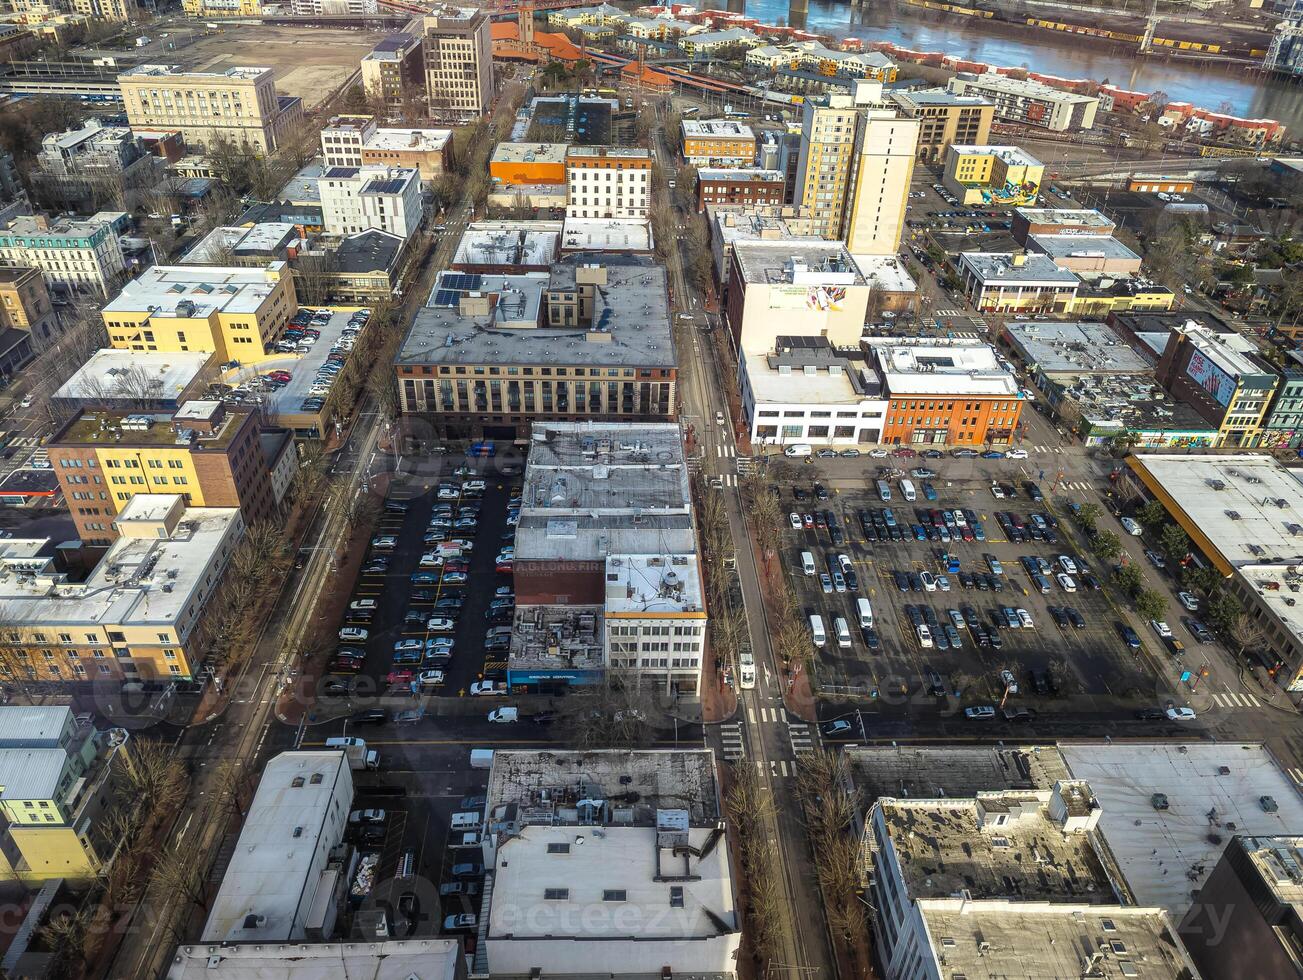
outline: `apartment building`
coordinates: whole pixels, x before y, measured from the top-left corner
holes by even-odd
[[[58,321],[41,270],[31,267],[0,267],[0,327],[27,332],[31,336],[32,344],[39,350],[54,338],[58,329]]]
[[[489,113],[494,95],[494,79],[490,38],[490,19],[487,10],[440,5],[433,8],[423,19],[424,70],[429,113],[433,117],[466,120]]]
[[[377,0],[291,0],[291,11],[296,16],[363,16],[376,13],[378,9]]]
[[[320,136],[323,168],[346,167],[360,168],[362,164],[362,146],[374,135],[379,127],[372,115],[341,115],[330,118],[326,126],[322,128]]]
[[[1101,212],[1091,209],[1070,209],[1019,207],[1014,209],[1010,233],[1018,245],[1025,246],[1029,237],[1033,235],[1073,235],[1090,238],[1112,236],[1116,223]]]
[[[828,95],[805,100],[803,111],[800,150],[797,164],[793,203],[811,213],[818,225],[817,231],[823,238],[840,238],[850,195],[854,185],[854,166],[860,119],[860,108],[851,96]]]
[[[277,96],[273,69],[264,67],[234,67],[219,71],[187,71],[175,65],[142,64],[117,76],[128,120],[132,130],[180,130],[188,144],[207,146],[222,140],[248,146],[263,154],[275,150],[284,136],[304,120],[301,99]]]
[[[964,291],[974,306],[985,312],[1042,313],[1063,313],[1071,311],[1080,283],[1079,278],[1073,273],[1060,267],[1048,256],[1036,253],[992,253],[964,252],[959,255],[959,269]]]
[[[897,252],[905,225],[905,214],[914,166],[917,142],[921,123],[917,119],[903,118],[893,110],[867,109],[861,116],[859,141],[855,155],[855,172],[843,234],[849,251],[855,255],[892,255]]]
[[[569,145],[562,143],[520,143],[503,141],[495,147],[489,163],[490,176],[503,185],[553,185],[564,186],[567,181],[567,156]]]
[[[918,119],[920,123],[916,152],[918,160],[933,163],[941,162],[950,144],[982,145],[988,142],[995,109],[994,104],[977,95],[960,95],[941,88],[895,93],[891,97],[907,116]]]
[[[240,508],[247,525],[272,517],[278,504],[272,488],[270,463],[261,452],[261,426],[256,411],[228,411],[220,401],[190,401],[171,413],[108,411],[80,411],[61,427],[48,441],[49,458],[79,535],[87,545],[105,546],[117,538],[113,520],[138,493],[182,495],[188,506]]]
[[[145,7],[153,7],[152,3],[139,4],[132,0],[71,0],[69,6],[72,12],[86,17],[120,23],[131,21]]]
[[[0,546],[0,600],[7,612],[0,642],[5,652],[0,677],[44,681],[191,679],[205,657],[202,633],[205,609],[246,526],[237,508],[187,508],[181,495],[137,494],[116,517],[118,537],[86,578],[74,583],[56,564],[57,542],[51,539],[6,539]]]
[[[1074,132],[1092,129],[1099,103],[1099,98],[1054,88],[1032,79],[1017,79],[1002,75],[961,73],[948,80],[947,89],[956,95],[976,95],[994,103],[996,116],[1000,121],[1034,126],[1057,132]]]
[[[88,292],[107,297],[125,276],[126,263],[116,234],[107,218],[98,216],[88,219],[63,218],[52,221],[42,215],[24,215],[12,219],[0,232],[0,266],[39,268],[47,286],[75,293]]]
[[[266,349],[298,307],[292,276],[283,262],[275,261],[262,268],[235,268],[192,266],[153,266],[130,283],[101,310],[112,348],[148,351],[205,351],[217,353],[220,363],[235,360],[247,364],[266,357]]]
[[[675,352],[671,329],[665,269],[644,256],[578,253],[553,266],[551,271],[504,275],[441,273],[427,305],[419,310],[395,360],[401,411],[417,430],[431,428],[442,438],[524,439],[535,420],[653,421],[673,417],[677,409]]]
[[[703,213],[708,205],[734,205],[738,206],[783,205],[786,183],[782,171],[741,168],[721,168],[707,167],[697,171],[697,211]]]
[[[609,669],[627,685],[645,686],[666,694],[698,695],[708,627],[701,573],[696,554],[666,554],[634,555],[623,554],[606,558],[606,587],[604,618]]]
[[[600,146],[570,146],[566,154],[567,188],[566,208],[568,216],[576,218],[647,218],[651,184],[652,163],[650,153],[644,148]]]
[[[422,38],[418,35],[406,33],[394,33],[383,38],[370,53],[361,59],[361,72],[364,91],[371,103],[381,107],[392,117],[400,115],[414,93],[424,91],[424,63]]]
[[[991,345],[972,341],[911,340],[877,336],[863,341],[875,361],[880,395],[888,404],[881,442],[892,445],[939,445],[960,446],[1009,445],[1018,429],[1023,401],[1015,376],[1001,364]]]
[[[327,233],[341,236],[354,234],[373,229],[384,231],[403,238],[410,238],[420,228],[424,214],[419,171],[413,168],[372,166],[356,167],[329,167],[318,180],[324,225]]]
[[[18,881],[31,887],[57,878],[85,884],[99,874],[119,843],[105,825],[118,801],[122,771],[130,751],[129,734],[122,728],[97,731],[87,717],[78,719],[67,705],[39,706],[0,706],[0,784],[6,788],[0,807],[6,822],[0,834],[0,881]]]
[[[416,169],[423,181],[433,181],[446,170],[451,147],[451,130],[378,127],[374,117],[366,115],[333,116],[321,133],[323,168],[375,166]]]
[[[700,167],[751,167],[756,161],[756,138],[752,129],[743,123],[726,119],[686,119],[681,122],[682,153],[687,163]]]
[[[182,10],[188,16],[197,18],[220,17],[260,17],[263,13],[262,0],[182,0]]]

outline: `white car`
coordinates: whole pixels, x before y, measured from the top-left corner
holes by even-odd
[[[1016,608],[1016,614],[1020,621],[1023,629],[1034,629],[1034,622],[1028,610],[1021,608]]]
[[[338,638],[343,641],[355,641],[359,642],[366,641],[369,635],[368,630],[362,628],[346,626],[340,629],[338,633]]]
[[[1198,611],[1199,607],[1199,601],[1194,595],[1188,592],[1180,592],[1177,597],[1183,607],[1189,611],[1194,612]]]
[[[1006,691],[1010,694],[1017,694],[1019,690],[1017,680],[1010,670],[1005,669],[1000,672],[1000,678],[1005,687]]]
[[[436,617],[428,620],[426,624],[427,630],[431,632],[450,632],[454,631],[456,625],[453,619],[445,617]]]
[[[1130,517],[1122,517],[1120,522],[1123,527],[1130,535],[1137,536],[1141,536],[1143,532],[1142,526],[1134,519]]]
[[[417,679],[421,687],[439,686],[443,684],[446,676],[442,670],[424,670],[419,674]]]
[[[1168,639],[1173,636],[1171,629],[1165,621],[1155,620],[1151,620],[1150,625],[1154,632],[1161,638]]]
[[[1166,710],[1166,715],[1169,720],[1181,722],[1186,721],[1193,721],[1196,717],[1194,710],[1188,707],[1181,707],[1169,706]]]
[[[1013,449],[1006,452],[1006,458],[1013,459],[1027,459],[1029,455],[1028,451],[1024,449]]]
[[[998,483],[993,482],[991,485],[991,490],[992,496],[996,499],[1005,499],[1005,493]]]
[[[496,681],[477,681],[472,684],[470,688],[470,694],[473,696],[506,696],[509,691],[505,682]]]
[[[920,577],[925,591],[930,592],[936,591],[937,587],[937,582],[935,577],[929,571],[922,571]]]
[[[1070,576],[1064,573],[1060,573],[1056,575],[1056,580],[1062,589],[1068,593],[1074,593],[1078,590],[1074,579]]]
[[[795,530],[803,530],[803,525],[801,517],[798,513],[792,512],[789,516],[791,528]]]
[[[1066,555],[1059,555],[1056,559],[1062,571],[1067,574],[1072,575],[1077,573],[1078,569],[1076,562],[1070,557]]]
[[[889,454],[888,450],[879,448],[869,451],[868,455],[873,458],[886,458]]]

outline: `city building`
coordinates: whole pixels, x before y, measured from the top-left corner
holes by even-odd
[[[961,72],[947,82],[948,91],[961,95],[974,94],[994,103],[996,118],[1000,121],[1039,127],[1056,132],[1074,132],[1092,129],[1100,100],[1096,97],[1055,88],[1031,79],[1018,79],[992,73],[977,75]]]
[[[428,182],[435,180],[446,170],[451,146],[451,130],[441,129],[390,128],[377,126],[373,116],[334,116],[321,131],[323,169],[340,167],[361,168],[372,166],[417,169],[421,179]]]
[[[962,252],[959,257],[958,269],[963,283],[963,290],[973,305],[983,312],[1042,313],[1070,313],[1079,285],[1079,279],[1073,272],[1060,268],[1050,257],[1039,254]]]
[[[858,347],[835,347],[824,336],[777,336],[770,351],[743,350],[739,365],[740,398],[753,446],[782,446],[796,444],[842,447],[880,444],[889,404],[882,393],[880,381],[865,352]]]
[[[894,253],[884,255],[876,254],[872,255],[856,254],[852,257],[869,286],[880,316],[886,312],[901,313],[913,310],[918,289],[917,284],[910,275],[905,262],[899,255]]]
[[[377,166],[347,167],[326,168],[318,182],[325,230],[330,235],[346,236],[376,228],[405,239],[414,235],[423,221],[424,213],[419,170],[409,168]]]
[[[374,135],[378,128],[375,118],[369,115],[344,115],[331,117],[326,126],[322,128],[320,135],[322,155],[322,170],[333,167],[347,167],[360,168],[362,164],[362,146]]]
[[[1139,275],[1142,264],[1141,257],[1115,238],[1107,236],[1084,236],[1077,234],[1037,234],[1028,236],[1027,245],[1030,250],[1047,255],[1060,267],[1084,276],[1125,277]]]
[[[563,143],[522,143],[505,141],[497,144],[490,158],[489,171],[494,181],[507,185],[565,185],[567,180],[567,167],[566,158],[569,146]]]
[[[312,17],[331,16],[363,16],[376,13],[378,9],[377,0],[291,0],[291,12],[296,16]]]
[[[206,652],[204,611],[246,526],[235,508],[187,508],[181,495],[138,494],[112,519],[105,517],[103,532],[116,522],[117,538],[88,576],[75,582],[57,566],[57,542],[49,539],[6,539],[0,547],[0,599],[6,611],[0,676],[8,680],[75,681],[116,679],[146,681],[195,678]]]
[[[301,249],[303,241],[296,226],[286,222],[266,222],[247,227],[217,226],[179,259],[179,264],[204,266],[225,265],[234,262],[249,265],[287,259],[291,252]]]
[[[106,826],[121,791],[121,775],[129,749],[128,732],[120,727],[98,732],[86,717],[79,720],[67,705],[39,706],[0,706],[0,779],[5,790],[0,810],[6,821],[0,840],[0,880],[19,881],[28,886],[59,879],[86,884],[103,870],[118,844]]]
[[[251,976],[317,977],[330,975],[384,977],[390,969],[399,977],[437,978],[441,980],[462,980],[466,973],[461,939],[378,939],[374,935],[349,941],[274,944],[263,942],[223,944],[181,945],[177,947],[166,980],[246,980]]]
[[[997,339],[1009,348],[1039,386],[1046,381],[1056,381],[1063,377],[1087,374],[1107,374],[1130,375],[1152,373],[1150,363],[1105,323],[1051,321],[1047,320],[1027,321],[1006,321]]]
[[[1201,889],[1197,898],[1177,929],[1193,962],[1205,977],[1253,976],[1288,978],[1303,976],[1299,953],[1303,946],[1303,924],[1299,913],[1303,906],[1303,838],[1288,833],[1277,836],[1233,835]]]
[[[824,238],[840,238],[849,198],[854,189],[854,167],[861,106],[849,95],[826,95],[804,100],[800,146],[796,169],[792,203],[807,210],[818,223],[815,233]]]
[[[1303,442],[1303,354],[1296,350],[1284,351],[1285,364],[1281,372],[1281,379],[1260,434],[1259,445],[1264,448],[1275,449],[1297,449]]]
[[[893,255],[898,251],[905,224],[905,215],[914,167],[920,120],[900,116],[895,110],[874,108],[862,112],[854,165],[854,182],[850,195],[843,236],[850,253],[857,255]]]
[[[488,274],[508,274],[522,272],[547,272],[559,256],[559,243],[563,226],[559,221],[487,221],[468,224],[459,241],[450,268],[455,271]]]
[[[1176,292],[1162,284],[1140,276],[1115,276],[1096,273],[1081,275],[1077,291],[1067,311],[1076,315],[1110,317],[1115,314],[1150,311],[1159,312],[1171,310],[1176,302]]]
[[[0,152],[0,229],[4,228],[13,218],[30,213],[31,205],[26,187],[20,175],[12,153]]]
[[[626,687],[647,688],[669,695],[696,697],[700,692],[700,680],[704,658],[707,627],[702,573],[695,554],[658,554],[609,555],[606,560],[604,618],[609,669]]]
[[[282,262],[273,262],[264,267],[152,266],[127,286],[101,310],[112,348],[170,352],[205,351],[217,353],[220,362],[238,361],[247,364],[264,358],[266,349],[298,308],[292,277]]]
[[[178,409],[184,402],[201,398],[217,375],[215,354],[208,352],[147,352],[106,348],[95,352],[70,378],[51,395],[51,402],[59,411],[75,412],[81,409],[130,410],[169,412]]]
[[[512,141],[523,139],[529,142],[552,143],[565,143],[582,146],[598,146],[611,144],[612,117],[620,110],[620,100],[572,92],[533,97],[527,111],[518,114],[517,125],[521,124],[522,118],[527,118],[523,137],[513,129]]]
[[[118,238],[109,221],[99,217],[88,219],[61,218],[52,222],[43,215],[24,215],[12,219],[0,231],[0,267],[33,267],[39,269],[47,286],[73,293],[91,292],[106,298],[125,276],[126,263]]]
[[[401,32],[388,35],[376,44],[374,49],[361,59],[361,74],[364,91],[369,101],[393,117],[401,115],[410,102],[414,92],[421,92],[424,88],[423,42],[419,35]]]
[[[1044,164],[1015,146],[982,146],[955,144],[946,149],[942,184],[965,205],[998,206],[1035,203],[1044,174]]]
[[[419,310],[395,360],[400,406],[404,415],[431,427],[443,438],[525,439],[534,420],[650,421],[674,417],[677,410],[675,352],[670,323],[665,269],[644,256],[576,253],[548,271],[501,276],[443,272],[427,304]]]
[[[728,293],[733,263],[733,247],[738,242],[761,241],[811,242],[817,243],[826,241],[815,229],[821,223],[796,207],[755,205],[750,207],[710,205],[706,208],[715,275],[722,295]]]
[[[423,19],[424,72],[429,114],[437,119],[466,120],[488,114],[493,100],[494,86],[489,16],[486,10],[436,4]]]
[[[612,254],[618,253],[644,255],[652,254],[654,245],[651,224],[648,220],[633,218],[614,218],[606,219],[567,217],[563,221],[560,249],[563,256],[584,252]]]
[[[34,190],[45,201],[63,208],[81,211],[94,211],[103,201],[126,207],[128,191],[144,192],[152,189],[160,174],[157,158],[147,153],[141,140],[126,126],[105,126],[98,118],[92,118],[81,128],[61,133],[50,133],[43,138],[35,169],[29,175]]]
[[[0,266],[0,328],[24,331],[30,335],[31,345],[40,350],[53,340],[58,330],[58,319],[50,299],[41,270],[33,267],[12,267]]]
[[[917,159],[924,162],[941,163],[950,144],[981,145],[988,143],[995,109],[992,103],[978,96],[959,95],[944,89],[927,89],[892,93],[891,97],[905,115],[920,121],[916,150]]]
[[[227,945],[295,943],[331,938],[341,896],[347,884],[334,856],[344,837],[355,788],[347,755],[339,750],[283,752],[267,761],[202,932],[199,942]]]
[[[526,975],[533,969],[545,976],[595,972],[615,977],[652,974],[709,975],[734,973],[741,939],[740,916],[713,753],[709,750],[665,750],[591,751],[495,751],[488,780],[484,851],[487,870],[472,971],[476,975]]]
[[[782,171],[747,168],[726,168],[704,167],[697,170],[697,209],[699,213],[704,211],[707,205],[732,205],[748,207],[759,205],[782,205],[785,197],[785,175]]]
[[[222,17],[230,17],[234,16],[255,18],[262,15],[262,0],[182,0],[182,10],[186,15],[197,18]]]
[[[698,167],[749,167],[754,165],[756,158],[756,137],[750,126],[735,120],[723,119],[694,119],[681,120],[681,148],[685,162]]]
[[[677,44],[680,50],[693,59],[704,59],[727,49],[756,47],[763,44],[763,39],[745,28],[733,27],[715,31],[702,31],[684,34],[678,38]]]
[[[270,519],[278,512],[270,481],[271,465],[259,449],[262,430],[257,411],[229,410],[219,401],[189,401],[170,414],[83,409],[51,435],[47,445],[50,462],[64,492],[70,515],[84,543],[105,546],[116,537],[112,519],[138,494],[180,494],[188,506],[239,508],[247,525]]]
[[[881,439],[884,444],[973,446],[1010,444],[1019,428],[1023,400],[1015,376],[1001,364],[993,348],[977,341],[876,337],[864,339],[875,360],[881,398],[889,402]]]
[[[778,336],[823,336],[836,347],[857,347],[863,332],[870,288],[842,242],[736,241],[733,246],[725,313],[737,349],[768,353]]]
[[[1101,212],[1093,209],[1068,209],[1017,207],[1013,212],[1011,234],[1017,244],[1025,247],[1030,236],[1039,235],[1064,236],[1076,235],[1088,238],[1112,236],[1116,224]]]
[[[391,233],[374,229],[341,238],[333,252],[323,251],[322,255],[328,270],[329,295],[341,302],[366,304],[383,302],[395,296],[402,279],[401,273],[407,256],[407,240]],[[299,252],[300,259],[306,258],[311,252]]]
[[[234,67],[219,71],[187,71],[175,65],[143,64],[130,69],[118,76],[125,110],[131,129],[167,129],[180,131],[188,145],[208,146],[222,140],[239,145],[246,145],[260,153],[270,153],[278,147],[285,136],[303,121],[303,105],[299,98],[277,96],[272,67]]]
[[[568,216],[582,218],[645,218],[649,216],[652,164],[650,153],[646,149],[607,146],[595,147],[569,146],[566,155],[567,186],[566,211]]]
[[[895,82],[897,75],[897,66],[888,56],[876,51],[845,51],[827,47],[818,40],[805,40],[779,45],[765,45],[753,48],[746,53],[745,62],[749,66],[770,71],[782,76],[795,72],[803,72],[828,77],[873,79],[886,83]]]

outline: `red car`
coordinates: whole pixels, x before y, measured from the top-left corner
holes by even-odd
[[[287,381],[291,380],[292,376],[290,372],[283,370],[275,370],[268,373],[267,377],[279,381]]]
[[[469,563],[463,560],[447,560],[443,566],[443,572],[462,572],[464,573],[469,571]]]
[[[386,676],[386,682],[391,685],[408,683],[413,679],[414,675],[413,671],[408,669],[400,669],[389,672]]]
[[[499,562],[495,567],[497,572],[503,574],[513,574],[513,563],[510,561],[505,561],[503,562]]]
[[[907,447],[899,447],[892,451],[892,455],[901,458],[911,458],[917,455],[916,451]]]

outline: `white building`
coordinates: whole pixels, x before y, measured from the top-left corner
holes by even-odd
[[[334,894],[341,871],[328,869],[331,851],[343,840],[354,789],[351,770],[343,751],[289,751],[268,761],[201,935],[201,943],[270,944],[329,938],[336,918]]]
[[[856,150],[855,183],[850,198],[845,227],[846,246],[853,254],[892,255],[898,250],[905,225],[905,214],[916,156],[921,120],[902,116],[893,110],[870,108],[863,111],[861,136]]]
[[[647,218],[652,170],[650,154],[646,149],[625,147],[586,147],[572,146],[566,151],[567,215],[576,218]]]
[[[377,0],[291,0],[291,12],[296,16],[334,16],[349,15],[353,16],[375,14],[378,9]]]
[[[372,980],[400,980],[405,977],[426,980],[459,980],[465,973],[460,938],[442,939],[390,939],[385,941],[327,942],[304,944],[199,944],[178,946],[166,980],[250,980],[275,977],[279,980],[350,980],[357,977]]]
[[[419,171],[412,168],[367,167],[334,167],[327,169],[319,180],[324,228],[328,234],[341,236],[377,229],[406,239],[414,234],[421,224],[423,209]]]
[[[554,748],[546,752],[498,750],[494,755],[487,794],[484,857],[488,872],[483,891],[473,975],[509,976],[586,974],[608,976],[734,974],[741,932],[713,754],[709,749],[569,752]]]
[[[61,287],[76,292],[93,292],[107,298],[124,277],[126,264],[117,236],[109,222],[98,217],[87,219],[59,219],[53,222],[42,216],[20,216],[12,220],[0,233],[0,265],[35,267],[41,269],[47,286]]]
[[[1033,79],[1017,79],[993,73],[979,74],[960,73],[949,80],[947,87],[951,93],[978,95],[994,103],[997,120],[1041,127],[1058,133],[1092,129],[1099,103],[1098,97],[1079,94],[1054,88]]]
[[[694,694],[699,691],[706,633],[706,619],[700,570],[696,554],[674,555],[620,555],[606,558],[605,630],[608,665],[631,685],[655,684],[668,693]]]
[[[365,115],[331,117],[327,126],[322,129],[320,135],[324,169],[336,167],[350,167],[359,168],[363,166],[362,147],[378,131],[374,117]]]

